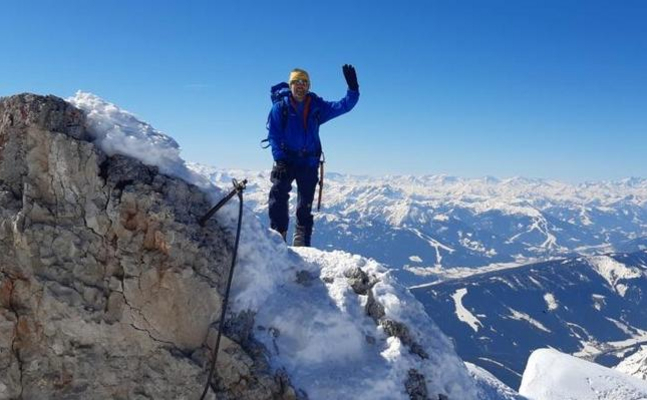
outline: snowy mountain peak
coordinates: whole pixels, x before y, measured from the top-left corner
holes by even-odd
[[[588,400],[637,400],[647,398],[647,382],[624,374],[618,371],[564,354],[552,349],[540,349],[533,352],[529,359],[519,391],[521,395],[533,400],[548,400],[565,399]]]
[[[618,292],[622,296],[624,296],[627,289],[627,285],[625,281],[638,278],[643,277],[643,271],[634,267],[629,267],[608,256],[597,256],[595,257],[589,257],[588,261],[595,271],[599,273],[608,283],[612,289]]]

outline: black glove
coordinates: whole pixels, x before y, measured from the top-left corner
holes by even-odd
[[[349,64],[345,64],[342,68],[344,76],[346,80],[349,89],[354,91],[358,91],[359,87],[357,79],[356,72],[353,66]]]
[[[283,180],[287,178],[289,173],[288,168],[288,163],[283,160],[279,160],[281,161],[276,161],[275,165],[272,170],[271,175],[271,179],[274,180]]]

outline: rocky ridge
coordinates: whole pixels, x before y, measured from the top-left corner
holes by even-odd
[[[218,318],[232,249],[231,235],[213,219],[203,229],[195,222],[211,205],[208,195],[188,183],[161,174],[158,169],[123,156],[108,156],[93,144],[83,112],[57,97],[25,94],[0,99],[0,399],[178,399],[199,398],[205,382],[210,340],[214,340],[214,321]],[[221,399],[282,399],[297,398],[284,374],[272,374],[259,352],[247,352],[237,343],[224,336],[215,381]]]

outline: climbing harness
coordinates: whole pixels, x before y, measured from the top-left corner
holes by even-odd
[[[229,270],[229,275],[222,307],[221,314],[218,324],[218,328],[216,342],[212,355],[211,364],[209,370],[206,384],[200,400],[204,400],[210,385],[212,376],[215,369],[218,353],[221,335],[223,321],[225,317],[233,276],[239,243],[242,222],[243,206],[243,190],[246,188],[247,180],[240,182],[234,179],[232,181],[234,188],[226,197],[221,200],[202,217],[198,221],[200,225],[204,227],[207,221],[223,206],[235,195],[238,195],[239,201],[239,210],[237,228],[233,253],[231,266]]]

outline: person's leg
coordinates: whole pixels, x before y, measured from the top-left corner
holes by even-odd
[[[268,209],[271,228],[281,234],[285,241],[289,224],[289,202],[290,192],[292,188],[292,183],[294,176],[290,168],[287,173],[278,177],[274,168],[271,175],[272,186],[269,194]]]
[[[297,189],[298,193],[297,202],[297,223],[293,243],[294,246],[305,246],[309,247],[311,244],[311,239],[313,224],[312,206],[318,180],[318,171],[316,167],[305,166],[300,168],[296,171]]]

